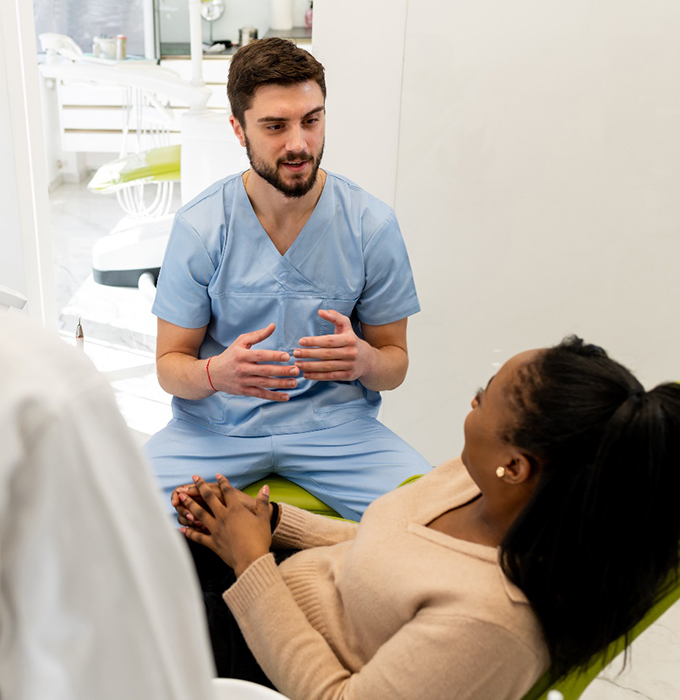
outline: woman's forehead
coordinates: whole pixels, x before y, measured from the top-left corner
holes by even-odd
[[[532,349],[517,354],[512,357],[501,367],[496,376],[504,382],[515,378],[520,369],[525,366],[534,362],[543,349]]]

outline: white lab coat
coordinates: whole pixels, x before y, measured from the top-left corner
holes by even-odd
[[[115,403],[112,390],[83,354],[16,315],[0,314],[0,699],[7,700],[203,700],[211,697],[212,657],[204,624],[204,613],[186,548],[167,520],[146,464],[133,443]]]

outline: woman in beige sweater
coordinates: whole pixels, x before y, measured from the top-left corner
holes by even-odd
[[[414,483],[375,500],[359,524],[327,519],[289,506],[269,504],[266,486],[255,500],[235,491],[222,476],[211,486],[200,479],[176,493],[185,537],[214,551],[234,570],[237,579],[223,597],[257,662],[277,689],[294,700],[402,698],[519,699],[549,666],[556,677],[588,661],[636,623],[652,605],[669,572],[677,568],[680,515],[674,500],[680,489],[680,385],[664,384],[647,393],[633,376],[600,349],[573,337],[552,349],[525,352],[510,359],[475,397],[465,424],[465,446],[460,459],[446,463]],[[278,565],[270,549],[300,550]]]

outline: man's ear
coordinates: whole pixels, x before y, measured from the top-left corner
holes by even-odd
[[[239,121],[231,114],[229,118],[230,125],[232,126],[233,131],[242,147],[246,146],[244,130]]]

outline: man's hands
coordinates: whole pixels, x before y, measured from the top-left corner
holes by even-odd
[[[291,398],[286,389],[295,389],[301,372],[306,379],[325,381],[352,381],[358,378],[365,388],[377,391],[393,389],[403,382],[408,365],[406,342],[406,318],[383,325],[361,324],[363,340],[355,334],[349,318],[333,310],[321,310],[318,315],[336,325],[334,334],[300,338],[300,347],[290,352],[260,349],[256,346],[273,334],[275,327],[273,323],[265,328],[240,335],[221,354],[211,357],[208,376],[207,360],[197,358],[208,327],[189,329],[158,319],[157,375],[163,389],[174,396],[190,400],[200,400],[220,391],[234,395],[243,395],[284,403]],[[296,364],[271,364],[290,362],[292,352]]]
[[[301,370],[294,366],[284,366],[261,363],[288,362],[291,356],[285,352],[269,350],[252,349],[253,346],[271,336],[275,329],[273,322],[266,328],[240,335],[224,352],[212,358],[209,369],[211,382],[216,390],[231,394],[250,396],[280,402],[289,401],[290,395],[272,389],[294,389],[297,385],[296,378]]]
[[[352,381],[370,373],[376,360],[376,350],[354,332],[350,319],[334,310],[320,310],[318,315],[334,324],[335,334],[300,338],[299,342],[302,347],[294,350],[295,364],[302,372],[305,379],[325,381]],[[307,359],[312,361],[299,361]]]
[[[238,577],[255,561],[269,552],[271,544],[269,491],[267,485],[262,488],[254,500],[232,487],[226,478],[217,474],[217,484],[210,485],[198,476],[193,477],[195,487],[203,503],[189,495],[190,487],[185,491],[177,489],[173,494],[185,510],[185,518],[191,525],[180,529],[188,539],[208,547],[224,560],[234,571]],[[199,527],[194,527],[194,523],[200,523]]]

